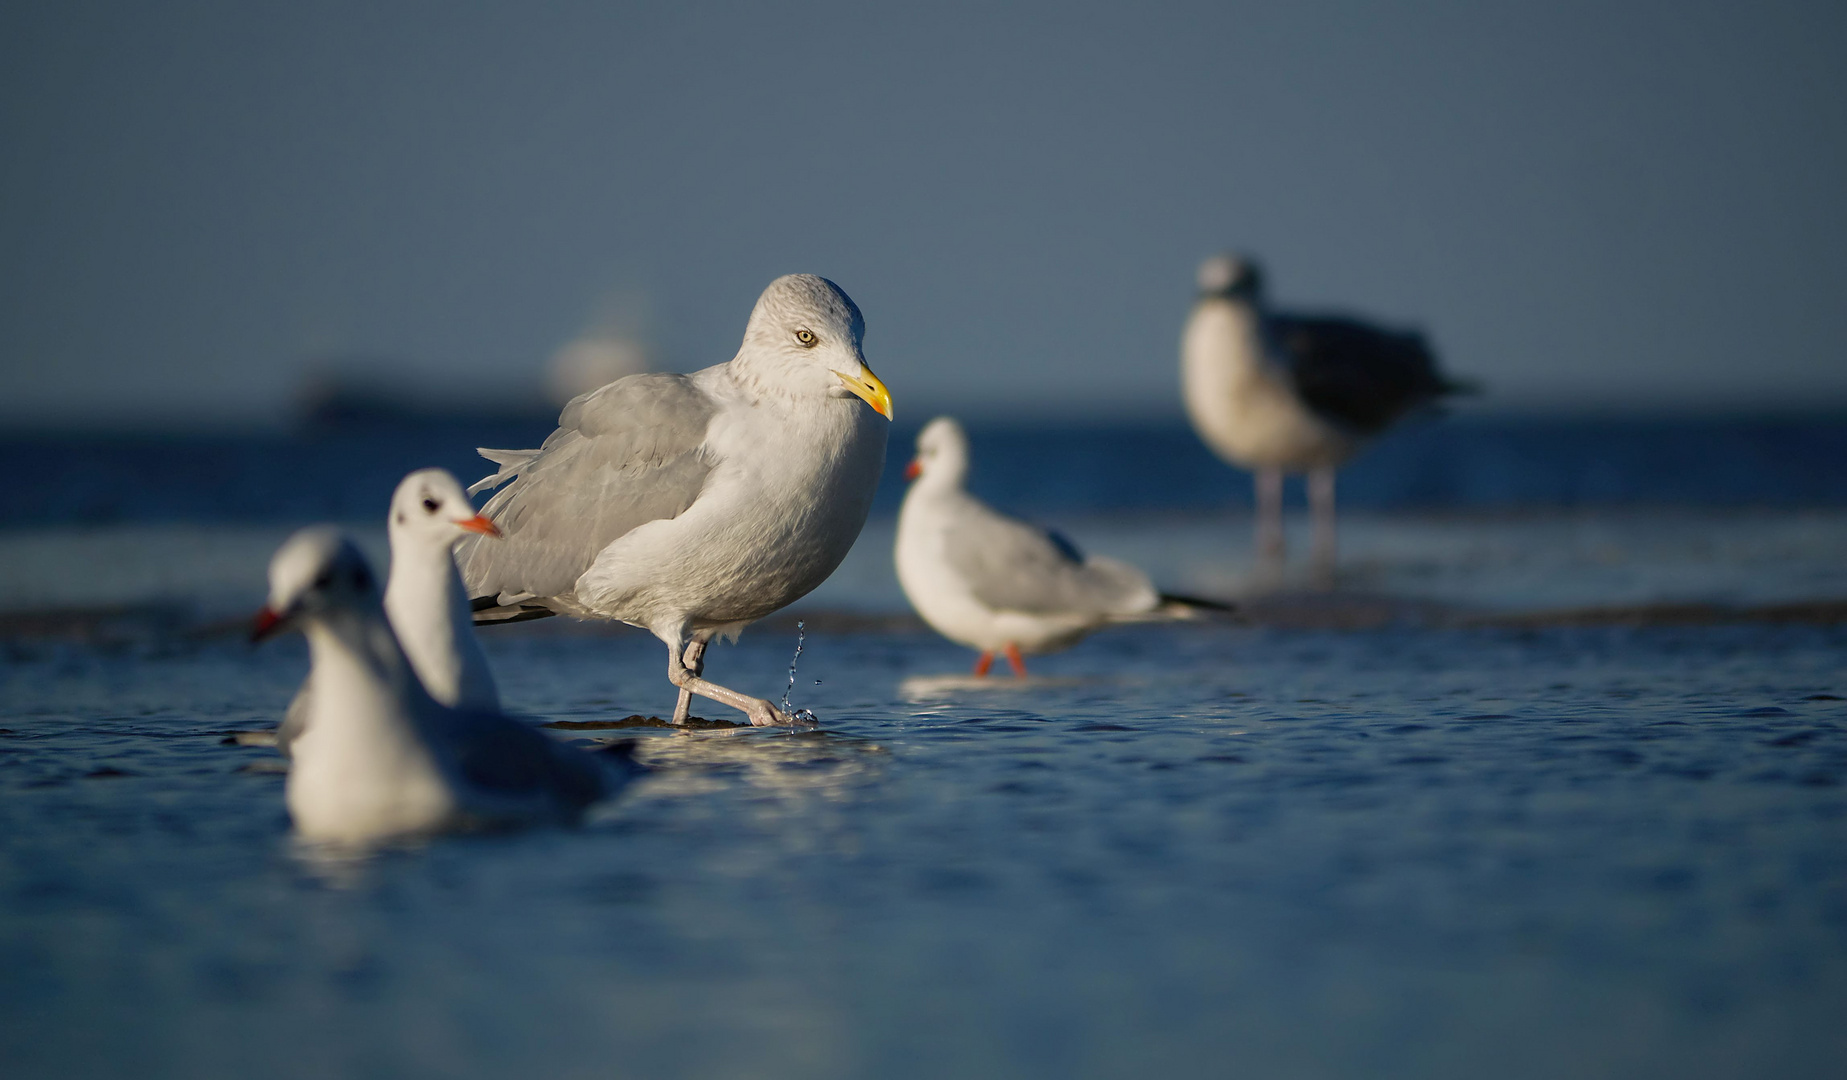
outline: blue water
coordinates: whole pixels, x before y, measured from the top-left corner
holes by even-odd
[[[1847,416],[1814,417],[1686,419],[1590,419],[1478,416],[1412,422],[1381,440],[1341,473],[1341,504],[1359,510],[1504,510],[1510,508],[1612,506],[1847,506]],[[314,427],[290,435],[0,436],[0,457],[35,465],[10,476],[6,527],[134,522],[365,521],[379,516],[398,480],[412,468],[446,466],[468,483],[491,471],[474,447],[536,447],[551,429],[552,420],[389,418]],[[1212,457],[1182,420],[1127,425],[974,423],[970,428],[975,493],[1020,512],[1039,514],[1198,510],[1251,504],[1250,482]],[[923,416],[895,425],[876,514],[894,513],[903,491],[902,471]]]
[[[443,839],[335,861],[291,841],[274,754],[227,738],[273,725],[307,667],[298,639],[254,650],[208,618],[147,614],[108,624],[0,621],[0,1076],[1288,1077],[1839,1077],[1847,1042],[1847,626],[1756,623],[1630,628],[1460,626],[1409,604],[1394,621],[1341,631],[1216,623],[1120,628],[1033,663],[1033,679],[970,681],[970,654],[901,620],[888,573],[893,483],[826,603],[876,617],[808,634],[792,701],[820,714],[816,732],[607,726],[672,707],[662,647],[647,635],[550,621],[483,634],[509,705],[569,739],[636,738],[648,775],[577,828]],[[1847,425],[1833,421],[1589,423],[1473,419],[1420,426],[1387,440],[1342,477],[1353,520],[1343,585],[1406,600],[1491,598],[1494,610],[1683,598],[1839,599],[1847,545]],[[10,595],[90,607],[215,587],[231,607],[257,604],[264,554],[287,528],[317,518],[371,523],[403,470],[435,461],[473,477],[472,445],[531,445],[543,430],[430,422],[407,430],[360,424],[286,437],[13,440],[13,459],[50,463],[18,476],[0,543]],[[1171,424],[1136,428],[974,428],[977,489],[1182,584],[1237,581],[1248,552],[1247,485]],[[796,635],[779,617],[708,658],[714,679],[780,698]]]
[[[580,829],[444,840],[331,866],[292,846],[268,750],[221,745],[225,733],[273,722],[304,667],[301,649],[151,640],[106,654],[65,644],[12,644],[0,691],[0,1054],[10,1076],[1047,1076],[1708,1076],[1839,1076],[1847,1031],[1847,628],[1747,627],[1628,630],[1285,632],[1229,627],[1129,629],[1038,663],[1034,683],[974,690],[955,678],[967,655],[925,634],[810,635],[794,699],[824,718],[815,733],[636,731],[651,775]],[[543,720],[593,721],[670,707],[658,645],[645,637],[504,628],[487,641],[511,703]],[[714,676],[778,693],[792,640],[757,631],[712,658]]]

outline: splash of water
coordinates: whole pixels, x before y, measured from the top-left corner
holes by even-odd
[[[782,701],[782,712],[793,721],[792,729],[802,726],[811,726],[818,723],[818,719],[812,711],[806,708],[792,709],[790,699],[796,680],[798,662],[804,648],[805,638],[805,621],[797,620],[798,641],[788,669],[788,681]]]

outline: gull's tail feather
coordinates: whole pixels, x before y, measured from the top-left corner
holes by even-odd
[[[467,493],[471,495],[500,485],[516,477],[523,468],[534,460],[540,453],[538,449],[512,450],[477,448],[477,454],[501,467],[497,471],[467,488]]]
[[[1239,608],[1233,603],[1169,593],[1160,593],[1161,604],[1160,613],[1168,618],[1189,619],[1237,614]]]
[[[553,616],[558,613],[548,607],[526,603],[510,598],[504,602],[498,594],[471,598],[472,621],[477,625],[514,623],[535,620]]]

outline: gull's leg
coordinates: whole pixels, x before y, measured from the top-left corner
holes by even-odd
[[[1324,584],[1332,584],[1336,559],[1336,472],[1332,466],[1312,470],[1308,477],[1308,491],[1312,517],[1312,561],[1315,577]]]
[[[988,675],[994,661],[994,655],[992,651],[983,651],[978,658],[974,666],[973,674],[978,677],[984,677]]]
[[[1015,678],[1022,678],[1026,676],[1026,668],[1021,654],[1017,644],[1010,642],[1005,646],[1004,652]]]
[[[1285,557],[1285,545],[1282,510],[1284,472],[1279,468],[1266,466],[1258,469],[1255,475],[1256,519],[1256,545],[1260,563],[1280,565]]]
[[[696,638],[686,644],[682,663],[684,668],[696,676],[703,672],[703,653],[707,643]],[[691,691],[681,687],[671,723],[678,725],[685,724],[690,716]]]
[[[669,662],[668,673],[670,681],[684,693],[694,694],[735,708],[746,713],[754,726],[784,726],[789,724],[788,718],[766,700],[748,696],[705,680],[684,665],[679,646],[669,646]]]

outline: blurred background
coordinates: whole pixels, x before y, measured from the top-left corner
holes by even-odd
[[[1816,3],[1374,4],[971,5],[880,11],[853,4],[691,6],[18,3],[0,17],[0,446],[15,465],[0,542],[0,604],[37,609],[252,596],[268,546],[289,527],[328,518],[374,527],[394,481],[411,467],[441,463],[469,482],[487,471],[473,447],[536,445],[569,394],[637,369],[691,370],[730,358],[755,295],[778,273],[813,271],[837,280],[867,313],[867,354],[893,390],[899,419],[875,523],[824,606],[902,606],[889,570],[889,525],[912,432],[937,411],[971,423],[978,493],[1145,563],[1167,584],[1234,593],[1247,586],[1249,484],[1199,445],[1181,415],[1175,352],[1199,258],[1230,246],[1260,255],[1281,306],[1355,312],[1428,332],[1449,370],[1486,387],[1451,417],[1408,423],[1343,473],[1347,587],[1488,606],[1809,599],[1836,591],[1847,537],[1847,246],[1847,10]]]

